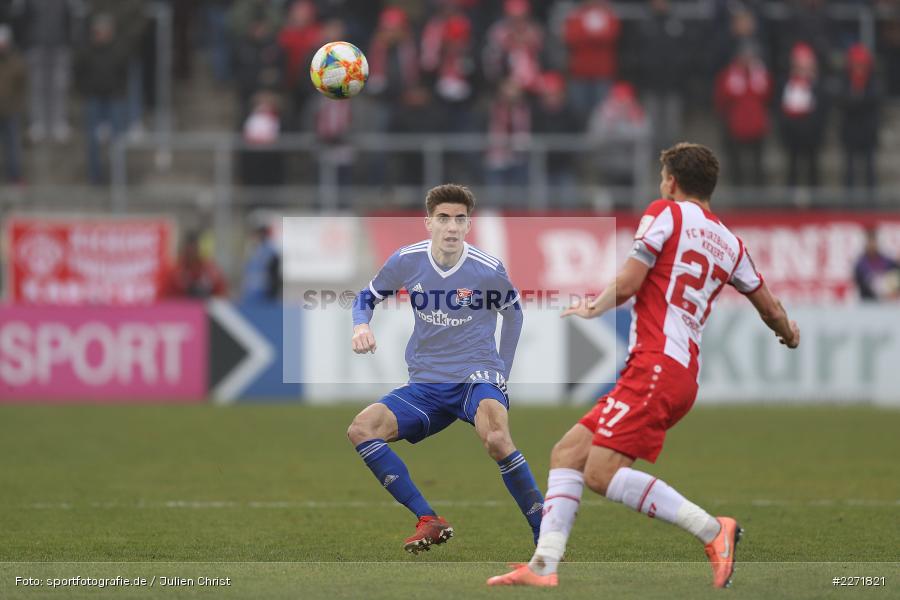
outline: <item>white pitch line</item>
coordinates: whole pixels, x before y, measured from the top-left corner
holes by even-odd
[[[266,509],[315,509],[380,508],[403,507],[399,503],[391,501],[322,501],[312,500],[290,501],[253,501],[191,500],[143,501],[135,502],[94,501],[81,504],[70,502],[39,502],[15,506],[5,506],[9,508],[70,510],[83,508],[98,509],[214,509],[237,508]],[[896,507],[900,506],[900,500],[888,500],[852,499],[816,499],[804,501],[796,501],[780,499],[752,499],[748,501],[736,501],[717,500],[706,502],[710,506],[735,505],[748,505],[759,508],[772,507],[815,507],[826,508],[830,507],[851,508]],[[458,508],[510,508],[512,501],[483,500],[479,501],[436,500],[429,503],[435,506]],[[583,500],[582,506],[606,507],[614,504],[608,500]]]
[[[267,567],[282,565],[304,566],[316,564],[342,566],[379,564],[400,567],[407,566],[415,568],[453,568],[460,565],[499,565],[508,566],[511,560],[456,561],[431,560],[424,558],[416,561],[397,560],[375,561],[344,560],[323,561],[319,560],[303,561],[199,561],[193,560],[171,561],[53,561],[49,560],[35,561],[0,561],[1,565],[148,565],[156,569],[166,565],[188,566],[199,565],[259,565]],[[867,566],[876,565],[900,565],[897,561],[854,561],[850,560],[838,561],[770,561],[755,560],[741,562],[741,568],[769,565],[836,565],[846,568],[855,565]],[[669,565],[673,566],[708,565],[708,560],[658,561],[567,561],[566,564],[584,566],[594,565],[619,566],[648,565]]]

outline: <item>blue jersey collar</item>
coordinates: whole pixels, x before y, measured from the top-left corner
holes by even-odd
[[[463,242],[463,251],[458,261],[454,266],[447,270],[442,269],[435,261],[432,252],[432,241],[428,241],[427,252],[429,260],[434,270],[443,278],[449,277],[461,268],[467,258],[469,247],[468,243]]]

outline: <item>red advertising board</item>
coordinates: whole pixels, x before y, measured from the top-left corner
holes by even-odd
[[[169,303],[144,307],[45,307],[0,305],[0,402],[88,400],[125,403],[139,401],[170,402],[197,402],[206,398],[208,358],[208,326],[203,303]]]
[[[745,242],[757,267],[772,290],[784,300],[793,303],[842,303],[855,301],[857,296],[853,278],[854,266],[863,249],[865,228],[877,227],[881,250],[892,258],[900,257],[900,215],[879,215],[864,213],[743,213],[721,215],[722,221]],[[640,215],[626,214],[604,215],[584,213],[580,215],[562,214],[545,214],[538,216],[489,215],[487,227],[476,213],[468,241],[503,259],[517,286],[523,290],[554,290],[578,293],[595,292],[610,282],[617,266],[627,257]],[[380,265],[398,246],[428,237],[420,216],[367,218],[366,223],[376,260]],[[735,293],[724,293],[722,299],[730,301],[740,297]]]
[[[43,305],[138,305],[152,303],[159,298],[162,279],[170,257],[173,234],[173,225],[168,219],[80,219],[15,217],[8,221],[6,229],[8,260],[7,282],[8,298],[15,303]]]

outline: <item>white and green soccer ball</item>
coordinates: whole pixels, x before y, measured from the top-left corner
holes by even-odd
[[[317,51],[312,60],[310,67],[310,77],[317,90],[326,96],[333,99],[349,99],[356,95],[363,89],[369,74],[368,63],[363,53],[351,43],[342,41],[336,41],[325,44]]]

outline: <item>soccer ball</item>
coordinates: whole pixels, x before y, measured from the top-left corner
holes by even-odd
[[[357,47],[350,43],[342,41],[326,43],[317,51],[312,60],[310,68],[310,77],[317,90],[332,99],[348,99],[358,94],[363,88],[368,77],[369,70],[367,61],[364,55]]]

